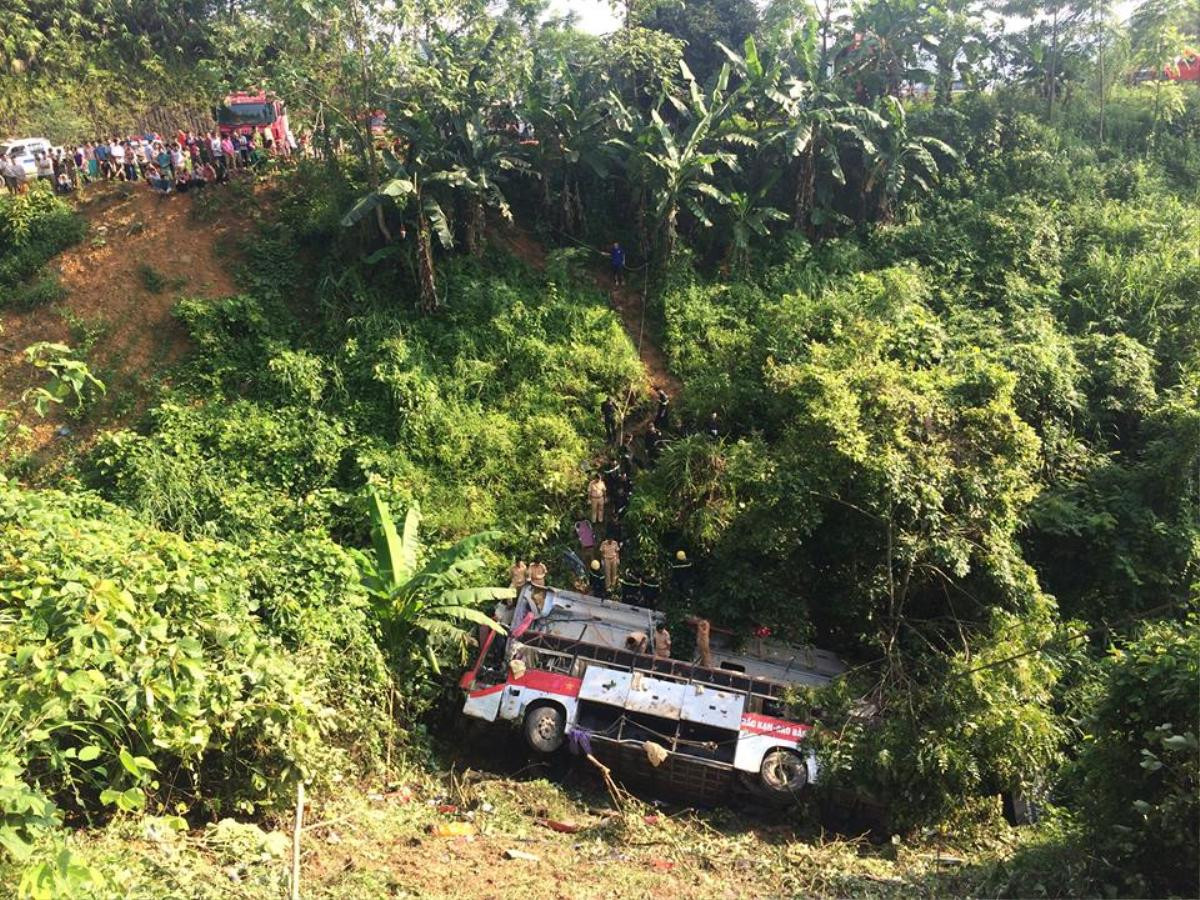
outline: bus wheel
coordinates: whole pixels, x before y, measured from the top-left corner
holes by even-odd
[[[798,753],[786,748],[775,748],[765,754],[760,769],[761,783],[768,793],[780,796],[790,797],[798,793],[808,782],[808,772],[805,760]]]
[[[541,753],[552,753],[562,745],[565,735],[565,712],[555,705],[541,705],[527,712],[524,722],[524,735],[530,747]]]

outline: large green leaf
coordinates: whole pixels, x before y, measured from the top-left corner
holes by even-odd
[[[389,591],[398,587],[402,580],[402,573],[409,571],[405,566],[404,546],[397,532],[387,504],[373,491],[370,498],[370,512],[372,524],[371,535],[376,557],[376,569],[385,589]]]

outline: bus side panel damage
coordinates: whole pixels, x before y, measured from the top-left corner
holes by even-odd
[[[544,588],[548,599],[529,603],[530,587],[522,593],[514,621],[529,623],[504,639],[489,632],[474,667],[461,678],[466,695],[463,713],[476,719],[520,725],[528,744],[538,752],[552,753],[569,743],[582,745],[632,785],[707,802],[725,800],[736,782],[767,803],[788,802],[818,777],[816,758],[802,743],[810,726],[785,718],[784,694],[789,688],[824,684],[844,670],[839,660],[824,651],[759,641],[752,651],[734,653],[718,644],[701,648],[703,665],[654,655],[653,637],[662,615],[644,608],[565,591]]]

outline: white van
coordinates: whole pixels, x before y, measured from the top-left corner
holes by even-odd
[[[35,157],[36,153],[50,153],[52,149],[50,141],[44,138],[25,138],[23,139],[11,139],[0,143],[0,155],[13,157],[23,166],[28,176],[33,177],[37,174]]]

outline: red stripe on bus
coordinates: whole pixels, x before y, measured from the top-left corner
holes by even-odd
[[[581,689],[581,680],[574,677],[532,669],[527,671],[520,679],[510,678],[505,684],[495,685],[469,692],[472,698],[484,697],[503,690],[509,685],[537,690],[541,692],[576,697]]]
[[[576,678],[558,673],[547,672],[535,669],[528,669],[521,678],[509,678],[509,684],[525,687],[544,692],[574,697],[578,696],[581,686],[581,679]]]
[[[795,740],[803,738],[811,728],[807,725],[778,718],[754,713],[745,713],[742,718],[741,727],[743,732],[759,735],[767,735]]]

